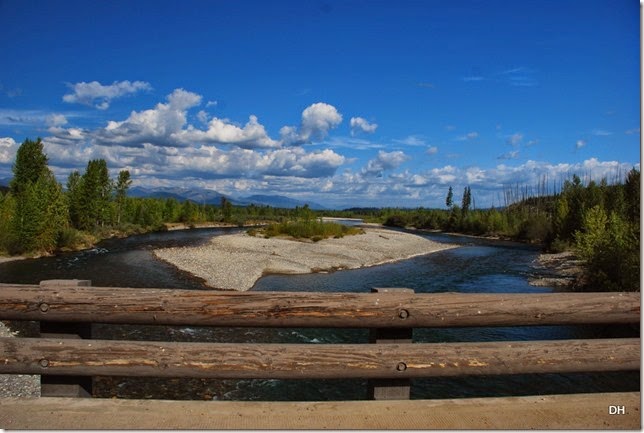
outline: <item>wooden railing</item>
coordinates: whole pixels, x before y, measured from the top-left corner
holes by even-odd
[[[632,324],[640,321],[640,293],[463,294],[459,293],[417,294],[408,289],[374,289],[373,293],[235,292],[196,291],[163,289],[91,287],[89,281],[69,280],[49,280],[37,285],[0,284],[0,320],[41,322],[41,338],[0,338],[0,373],[38,374],[43,376],[43,395],[67,395],[70,387],[91,393],[91,376],[142,376],[163,377],[304,379],[369,378],[374,399],[409,398],[409,379],[421,377],[640,370],[640,338],[470,343],[412,343],[412,329],[431,327],[566,325],[581,324]],[[372,344],[265,344],[158,342],[111,340],[89,340],[91,323],[210,326],[217,327],[275,327],[370,328]]]

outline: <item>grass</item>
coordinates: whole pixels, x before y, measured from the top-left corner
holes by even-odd
[[[324,222],[316,220],[302,220],[272,224],[262,229],[257,229],[249,230],[248,233],[255,236],[262,235],[266,238],[278,236],[289,236],[298,239],[309,239],[315,242],[328,238],[341,238],[347,235],[354,235],[365,233],[361,228],[351,227],[336,223],[330,222]]]

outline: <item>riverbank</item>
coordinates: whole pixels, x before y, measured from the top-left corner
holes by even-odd
[[[584,272],[583,263],[573,252],[568,251],[560,253],[542,253],[535,261],[533,265],[534,274],[529,279],[529,284],[538,287],[553,287],[558,290],[572,290],[583,285],[583,276]]]
[[[208,244],[199,247],[158,249],[154,251],[156,257],[205,280],[207,285],[217,289],[245,291],[251,289],[258,279],[267,274],[301,274],[317,272],[329,272],[345,269],[355,269],[383,264],[456,247],[456,245],[440,243],[413,234],[377,228],[367,227],[364,234],[349,236],[337,239],[325,239],[318,242],[306,242],[283,238],[273,238],[267,239],[242,233],[214,237]]]

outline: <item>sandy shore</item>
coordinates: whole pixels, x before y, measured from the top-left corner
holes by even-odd
[[[166,261],[181,269],[205,280],[209,286],[220,289],[245,291],[251,288],[261,276],[272,273],[287,274],[298,274],[360,268],[387,263],[456,247],[452,245],[434,242],[417,235],[376,228],[365,228],[365,234],[348,236],[338,239],[326,239],[315,243],[279,238],[266,239],[242,233],[214,237],[207,245],[197,247],[157,249],[153,252],[158,258]]]
[[[9,261],[23,260],[27,258],[23,256],[0,256],[0,263],[11,262]]]

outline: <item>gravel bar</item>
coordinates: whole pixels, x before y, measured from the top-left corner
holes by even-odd
[[[347,236],[337,239],[330,238],[315,242],[300,241],[292,239],[255,237],[246,233],[218,236],[212,238],[208,244],[196,247],[181,247],[158,249],[154,251],[156,257],[205,280],[206,284],[216,289],[246,291],[252,288],[258,279],[267,274],[301,274],[317,272],[326,272],[379,265],[456,247],[456,245],[435,242],[423,237],[408,233],[376,228],[365,228],[365,234]]]

